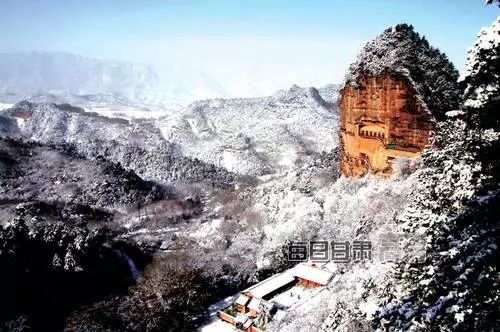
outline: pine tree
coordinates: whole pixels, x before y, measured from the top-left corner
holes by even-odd
[[[468,53],[466,71],[465,75],[462,80],[465,85],[465,106],[468,110],[469,122],[479,122],[474,124],[486,128],[497,128],[500,124],[500,113],[498,110],[498,97],[500,94],[500,25],[500,18],[497,19],[490,28],[483,28],[480,32],[476,41],[470,49]]]
[[[492,4],[496,3],[500,9],[500,0],[486,0],[486,4]]]
[[[374,320],[374,328],[390,328],[397,331],[407,330],[444,331],[460,330],[473,331],[490,331],[500,326],[500,295],[497,265],[500,205],[500,164],[498,156],[500,145],[500,125],[496,111],[500,110],[499,79],[498,70],[500,25],[498,18],[490,28],[481,30],[477,41],[469,52],[466,72],[463,78],[465,89],[465,100],[460,111],[448,112],[448,120],[439,124],[435,141],[436,149],[424,151],[423,158],[425,168],[421,170],[418,194],[399,221],[404,230],[424,234],[426,241],[426,257],[422,260],[399,263],[393,276],[401,281],[382,302],[383,307]]]

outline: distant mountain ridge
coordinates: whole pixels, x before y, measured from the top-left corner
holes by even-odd
[[[275,92],[255,73],[238,74],[237,83],[223,84],[220,77],[213,77],[202,70],[196,68],[176,66],[163,66],[139,63],[94,59],[63,52],[46,53],[42,52],[22,52],[18,53],[0,53],[0,102],[14,104],[23,100],[39,103],[68,103],[82,107],[90,105],[123,105],[139,107],[155,106],[170,109],[177,109],[197,100],[219,98],[252,97],[266,96]]]
[[[215,99],[196,101],[177,114],[170,114],[157,120],[156,124],[166,140],[175,142],[183,154],[226,169],[233,172],[248,175],[260,175],[274,173],[282,169],[294,168],[303,156],[329,151],[339,145],[336,133],[338,129],[337,86],[333,85],[324,87],[321,92],[314,88],[304,88],[294,85],[289,89],[279,91],[270,97],[249,98]]]
[[[16,137],[35,141],[45,144],[72,144],[80,155],[92,160],[104,158],[113,163],[121,164],[124,169],[133,171],[142,178],[151,181],[156,181],[161,183],[210,181],[213,185],[228,186],[234,182],[234,174],[194,158],[186,158],[179,154],[175,146],[163,138],[159,130],[147,121],[136,120],[132,121],[118,118],[110,118],[93,113],[84,111],[83,109],[66,104],[36,104],[24,101],[17,104],[12,107],[1,112],[0,117],[0,136]]]
[[[168,67],[159,67],[148,64],[102,60],[93,59],[63,52],[53,53],[28,52],[24,53],[0,53],[0,96],[17,100],[26,99],[33,95],[52,95],[62,98],[72,98],[96,95],[107,96],[108,100],[126,100],[142,104],[167,105],[186,104],[194,100],[211,97],[219,97],[228,94],[218,83],[204,73],[184,68]]]
[[[148,109],[124,107],[75,107],[68,104],[57,104],[58,96],[41,95],[40,103],[23,101],[2,112],[8,117],[0,118],[0,128],[11,135],[19,135],[42,142],[72,143],[83,149],[85,155],[91,155],[90,151],[105,155],[114,161],[122,163],[148,179],[161,180],[200,179],[194,174],[206,174],[214,171],[212,181],[219,183],[221,178],[232,177],[231,173],[246,175],[264,175],[295,166],[304,156],[329,151],[338,145],[336,131],[338,127],[338,114],[336,102],[338,87],[334,85],[326,86],[320,90],[313,88],[304,88],[294,85],[290,89],[278,91],[274,96],[253,98],[209,99],[194,102],[185,108],[170,112],[155,112],[156,118],[145,119],[135,118],[133,112],[149,115]],[[158,163],[165,165],[182,165],[181,169],[192,169],[197,171],[166,173],[149,164]],[[144,164],[133,161],[125,151],[138,149],[149,156]]]

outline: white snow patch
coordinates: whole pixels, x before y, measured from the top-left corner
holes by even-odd
[[[6,109],[11,108],[13,105],[14,104],[0,103],[0,111]]]

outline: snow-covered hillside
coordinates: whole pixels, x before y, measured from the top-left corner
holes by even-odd
[[[88,112],[76,107],[66,104],[59,105],[51,104],[35,104],[28,102],[21,102],[4,111],[0,118],[2,125],[2,135],[19,137],[36,141],[46,144],[73,144],[80,153],[90,159],[99,158],[105,158],[113,162],[122,164],[124,168],[134,171],[144,179],[156,181],[162,183],[169,183],[175,181],[191,182],[209,181],[214,185],[228,186],[234,181],[234,175],[226,170],[193,158],[187,158],[180,154],[175,145],[165,140],[158,129],[151,123],[145,120],[129,120],[118,118],[111,118]]]
[[[277,90],[266,81],[250,73],[231,72],[231,78],[215,76],[200,69],[192,67],[125,62],[93,59],[67,53],[23,52],[25,53],[0,53],[0,102],[14,103],[24,100],[40,102],[69,103],[76,106],[99,105],[127,105],[141,107],[161,106],[168,109],[176,109],[197,100],[209,98],[222,98],[266,96]]]
[[[335,102],[337,90],[335,86],[323,87],[323,94],[331,100],[326,102],[315,88],[301,88],[293,85],[290,89],[281,91],[270,97],[258,98],[220,99],[205,100],[193,103],[179,115],[165,117],[159,120],[157,124],[165,138],[179,146],[184,155],[188,155],[241,174],[252,175],[260,175],[294,167],[296,162],[304,155],[333,150],[338,144],[337,134],[338,128],[338,112]]]
[[[138,146],[153,153],[159,147],[169,155],[190,157],[242,175],[261,175],[280,172],[292,168],[305,156],[333,150],[337,147],[338,115],[336,103],[337,88],[334,84],[321,89],[321,94],[316,88],[302,88],[294,86],[287,90],[283,90],[270,97],[229,99],[212,99],[195,102],[185,108],[168,112],[155,108],[138,107],[125,105],[106,105],[107,99],[97,101],[101,104],[87,104],[84,109],[76,107],[43,103],[20,103],[9,113],[22,112],[29,114],[29,119],[25,121],[20,119],[20,132],[27,137],[45,142],[51,141],[84,144],[95,141],[115,142],[129,146]]]
[[[85,159],[110,161],[134,172],[143,179],[167,186],[174,185],[180,193],[179,184],[204,183],[196,188],[195,213],[181,210],[178,217],[165,218],[148,215],[146,207],[142,213],[154,219],[145,223],[140,216],[141,212],[116,215],[114,221],[126,228],[122,238],[148,243],[164,255],[174,248],[182,248],[198,259],[198,263],[216,267],[223,264],[237,270],[239,277],[255,281],[257,271],[277,269],[285,253],[284,246],[292,240],[322,239],[343,241],[369,240],[375,243],[379,235],[392,230],[390,221],[406,206],[415,182],[415,176],[399,173],[389,180],[372,177],[357,179],[337,178],[339,114],[337,107],[338,86],[330,85],[319,89],[294,86],[268,97],[201,100],[166,112],[162,103],[146,107],[133,95],[120,95],[107,91],[83,96],[73,92],[31,94],[28,98],[41,104],[25,102],[3,111],[3,132],[34,140],[44,144],[72,144]],[[310,312],[307,319],[299,319],[300,313],[292,312],[274,322],[270,330],[318,329],[331,321],[332,312],[346,306],[344,299],[352,302],[346,308],[361,308],[364,315],[371,315],[376,307],[372,299],[363,297],[363,285],[383,278],[388,267],[378,261],[371,264],[353,264],[345,267],[342,274],[338,274],[335,286],[304,308]],[[84,108],[50,103],[69,101]],[[310,319],[314,312],[322,319]],[[154,77],[144,76],[146,82]],[[145,92],[150,87],[144,82]]]

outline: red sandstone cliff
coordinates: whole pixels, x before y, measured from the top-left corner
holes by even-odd
[[[346,84],[340,93],[341,121],[340,142],[341,146],[340,165],[340,171],[342,175],[349,176],[359,175],[370,172],[388,175],[392,173],[392,160],[399,157],[410,158],[417,156],[428,142],[430,133],[433,129],[433,118],[420,102],[414,89],[407,79],[401,76],[389,75],[381,75],[377,77],[370,77],[365,75],[359,78],[356,85]]]

